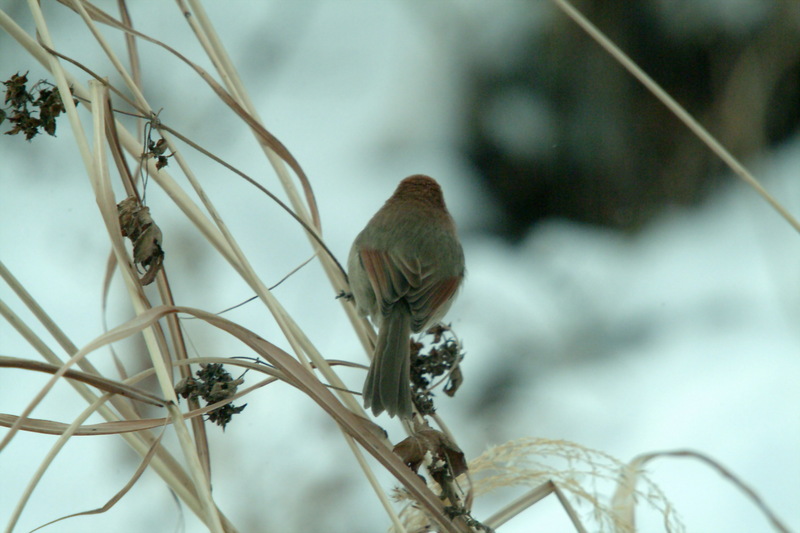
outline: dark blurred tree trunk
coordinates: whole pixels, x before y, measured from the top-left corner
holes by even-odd
[[[553,17],[553,24],[534,29],[516,43],[513,53],[474,63],[471,73],[470,120],[466,151],[506,211],[504,230],[511,238],[521,236],[532,223],[547,217],[558,217],[629,230],[638,228],[668,205],[696,205],[717,186],[723,166],[671,113],[564,15]],[[749,12],[700,17],[699,3],[622,0],[611,2],[576,2],[580,9],[736,155],[745,159],[795,133],[800,115],[800,2],[753,2]]]

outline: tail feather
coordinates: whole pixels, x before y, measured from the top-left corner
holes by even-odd
[[[412,411],[412,402],[410,384],[410,351],[409,344],[411,316],[408,306],[405,302],[399,301],[390,308],[388,314],[384,317],[380,327],[374,355],[363,389],[365,408],[370,408],[376,416],[385,410],[391,416],[399,415],[403,418],[410,418]]]

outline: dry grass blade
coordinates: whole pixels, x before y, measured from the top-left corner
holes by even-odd
[[[95,151],[91,166],[87,167],[93,190],[116,256],[133,306],[137,313],[144,313],[150,307],[136,274],[128,260],[121,238],[117,207],[105,157],[107,144],[105,115],[108,108],[108,90],[105,84],[90,79],[92,113]],[[200,517],[212,532],[223,532],[222,519],[211,494],[210,481],[204,468],[193,440],[177,406],[177,397],[174,390],[166,341],[159,325],[151,323],[146,329],[141,330],[156,377],[163,394],[167,400],[166,408],[173,421],[173,426],[202,508]]]
[[[334,263],[346,280],[346,272],[338,260],[322,239],[318,232],[315,230],[287,205],[268,189],[254,179],[235,167],[212,153],[182,134],[163,123],[159,122],[158,125],[159,130],[167,131],[199,152],[203,154],[242,178],[265,194],[299,223],[325,252]]]
[[[74,432],[74,436],[91,436],[121,434],[162,427],[167,419],[163,418],[108,422],[104,423],[79,426]],[[21,430],[50,435],[62,435],[70,424],[48,420],[28,418],[19,425]],[[0,414],[0,426],[9,427],[15,424],[20,417],[14,415]]]
[[[134,29],[109,15],[90,3],[82,0],[77,11],[85,10],[88,16],[95,20],[140,38],[165,49],[190,67],[204,80],[220,99],[254,130],[261,140],[283,160],[288,164],[304,184],[308,184],[308,180],[301,166],[288,149],[273,135],[257,121],[209,74],[201,67],[170,46],[157,39],[153,38]],[[314,226],[319,230],[319,216],[315,201],[312,194],[307,197],[312,216]],[[61,1],[72,8],[72,2],[68,4],[62,0]],[[311,192],[309,187],[306,192]]]
[[[645,465],[655,459],[665,457],[675,457],[695,459],[709,466],[716,471],[744,493],[747,498],[752,501],[768,520],[774,529],[782,533],[789,533],[789,529],[767,505],[759,495],[743,481],[718,462],[711,458],[701,453],[689,450],[675,450],[677,451],[656,452],[639,455],[624,467],[613,499],[615,511],[621,515],[619,519],[633,523],[633,512],[636,498],[635,493],[636,484],[641,477]]]
[[[9,286],[20,299],[65,351],[69,353],[73,353],[78,350],[75,346],[32,296],[19,282],[0,260],[0,276]]]
[[[74,436],[92,436],[121,434],[153,429],[171,424],[172,420],[168,418],[151,418],[147,419],[126,420],[79,426],[74,432]],[[208,413],[240,398],[261,387],[275,382],[278,378],[269,378],[247,388],[225,400],[214,403],[201,408],[193,409],[182,415],[184,420],[196,419]],[[57,435],[63,434],[69,426],[68,424],[49,420],[36,419],[28,417],[20,425],[21,430],[44,434]],[[0,414],[0,426],[9,427],[13,426],[20,417],[6,414]]]
[[[197,510],[200,506],[191,490],[191,484],[182,467],[169,453],[162,449],[153,463],[154,469],[193,510]],[[33,313],[53,334],[68,353],[75,354],[78,350],[70,340],[61,332],[38,304],[7,270],[0,268],[0,273],[4,279],[20,297],[26,305]],[[0,312],[35,349],[48,361],[59,369],[64,363],[22,322],[0,301]],[[152,442],[153,437],[147,431],[136,433],[126,433],[121,436],[141,455],[144,455]],[[111,397],[110,401],[124,418],[135,419],[139,417],[127,401],[122,401],[120,396],[116,395]],[[67,380],[90,405],[98,400],[97,395],[83,383],[75,380]],[[118,421],[118,415],[105,404],[99,406],[98,411],[106,420]],[[7,426],[19,429],[26,426],[24,413],[18,417],[11,418]],[[77,362],[90,376],[99,374],[88,361],[81,359]],[[59,426],[58,434],[64,433],[63,426]],[[13,435],[6,435],[6,443],[13,437]]]
[[[256,108],[251,101],[234,64],[230,59],[201,3],[194,0],[188,0],[192,7],[190,12],[183,0],[176,0],[185,16],[187,22],[195,33],[209,56],[223,81],[232,95],[258,124],[263,130],[263,125]],[[317,229],[321,229],[320,219],[312,187],[304,173],[299,173],[295,170],[302,186],[311,215],[312,223]],[[273,165],[293,203],[299,208],[294,191],[278,165]],[[255,134],[260,138],[260,130],[254,130]],[[268,158],[272,162],[271,154],[267,153]],[[261,145],[266,146],[262,140]]]
[[[564,492],[558,485],[554,484],[553,486],[554,492],[562,506],[565,510],[572,523],[575,527],[578,533],[587,533],[587,531],[580,520],[576,511],[568,499]],[[617,527],[616,531],[622,532],[625,529]]]
[[[186,7],[184,0],[177,0],[183,14],[213,63],[229,92],[260,126],[262,122],[240,78],[236,67],[230,59],[209,18],[206,14],[202,3],[196,0],[188,0],[191,10]],[[307,234],[315,247],[321,246],[327,253],[320,256],[320,263],[337,293],[347,290],[347,279],[346,274],[337,260],[327,249],[317,234],[307,229]],[[307,216],[304,207],[287,173],[274,153],[259,135],[259,129],[253,129],[256,135],[283,186],[296,212],[305,220]],[[365,348],[369,352],[373,332],[364,319],[358,316],[353,306],[343,304],[344,309]],[[320,228],[316,204],[310,184],[306,176],[294,170],[303,187],[314,225]],[[321,369],[329,381],[333,382],[337,380],[337,376],[325,368],[324,362],[312,345],[309,356]],[[304,346],[309,344],[305,339],[301,339]]]
[[[154,441],[147,453],[142,459],[138,467],[126,485],[107,502],[101,507],[97,509],[72,514],[53,520],[30,531],[32,533],[60,521],[79,516],[98,514],[104,513],[110,509],[124,496],[125,496],[138,480],[150,464],[153,457],[157,450],[164,433],[163,429],[162,431]]]
[[[137,87],[141,87],[141,65],[136,41],[134,36],[127,34],[125,36],[126,46],[128,53],[130,65],[131,77],[134,83]],[[122,21],[126,25],[132,27],[132,22],[127,5],[126,0],[118,0],[118,6]]]
[[[13,530],[33,492],[46,471],[52,463],[55,458],[75,432],[85,420],[95,412],[109,399],[110,395],[105,395],[98,398],[93,402],[69,425],[64,430],[40,463],[35,472],[25,487],[21,496],[17,504],[13,510],[7,528],[9,532]]]
[[[555,494],[571,521],[577,533],[586,533],[587,531],[583,525],[577,513],[562,490],[551,480],[542,484],[510,503],[502,509],[497,512],[485,521],[486,525],[494,529],[499,527],[509,521],[540,501],[551,494]]]
[[[142,390],[99,376],[75,370],[68,370],[64,372],[63,377],[76,380],[93,386],[112,394],[117,394],[155,406],[161,407],[165,406],[165,400]],[[52,364],[34,361],[26,359],[0,356],[0,367],[25,369],[40,372],[54,374],[59,371],[60,367]]]
[[[92,351],[145,329],[169,313],[186,313],[199,318],[233,335],[274,366],[283,376],[284,380],[304,392],[319,405],[351,436],[372,455],[376,457],[406,488],[415,499],[445,531],[464,531],[465,525],[453,522],[444,512],[441,502],[422,482],[384,443],[383,439],[373,431],[371,422],[356,415],[346,408],[311,371],[281,349],[239,325],[217,316],[197,309],[161,306],[145,311],[127,323],[117,327],[88,344],[55,373],[53,380],[64,375],[71,365]],[[13,425],[7,437],[20,428],[22,423],[50,388],[44,387]]]
[[[87,170],[94,167],[93,157],[88,142],[71,96],[71,91],[65,74],[56,57],[49,55],[47,59],[48,68],[53,74],[67,115],[75,135],[75,139]],[[40,36],[45,45],[53,47],[48,28],[38,3],[34,0],[30,0],[29,5]],[[16,432],[19,426],[15,425],[10,430],[0,444],[0,450],[6,446]],[[35,399],[21,414],[21,420],[23,421],[39,401]],[[56,380],[56,375],[36,397],[40,398],[44,396]],[[9,25],[4,23],[4,28]],[[58,374],[63,374],[60,369]],[[64,366],[63,371],[68,370]]]
[[[111,125],[111,115],[106,88],[107,84],[90,83],[91,96],[61,68],[55,55],[45,53],[55,48],[48,34],[44,18],[35,0],[31,0],[30,5],[42,37],[42,46],[18,32],[20,41],[53,72],[62,96],[65,87],[72,86],[91,107],[94,141],[91,147],[73,108],[67,110],[96,198],[113,246],[114,263],[121,271],[136,314],[147,315],[149,304],[128,263],[125,248],[120,239],[118,223],[113,216],[115,204],[105,156],[109,143],[121,174],[126,177],[130,175],[120,151],[112,149],[123,145],[129,153],[141,153],[140,148],[125,130],[118,130],[118,124]],[[6,444],[21,427],[38,425],[26,419],[32,410],[50,390],[55,380],[71,372],[71,366],[82,362],[88,353],[100,347],[135,333],[142,333],[170,413],[170,420],[174,425],[193,478],[179,477],[177,469],[168,482],[175,489],[175,483],[179,478],[181,486],[176,489],[212,530],[221,531],[222,525],[210,494],[207,471],[203,473],[191,448],[194,444],[181,423],[183,418],[174,403],[174,394],[167,369],[171,364],[163,335],[154,320],[137,318],[122,327],[111,330],[80,350],[70,350],[71,359],[58,367],[49,381],[15,420],[2,445]],[[166,173],[159,173],[159,182],[173,199],[201,229],[242,275],[251,281],[254,275],[233,244],[226,242],[223,235],[214,231],[184,193]],[[421,500],[429,499],[432,514],[443,523],[444,529],[451,530],[447,517],[439,510],[434,497],[422,485]],[[311,377],[308,383],[299,383],[305,390],[309,390],[309,383],[320,387],[316,398],[328,399],[326,393],[344,411],[348,413],[307,368],[306,374]],[[268,131],[261,129],[262,142],[269,145],[285,159],[292,154],[281,153],[281,145],[271,142]],[[350,431],[361,429],[362,421],[353,416],[349,421]],[[84,15],[89,4],[75,1],[70,4]],[[372,445],[380,456],[382,441],[373,435]],[[402,478],[404,468],[394,457],[396,473]],[[103,46],[107,54],[120,71],[120,63],[115,61],[109,47]],[[296,325],[290,325],[286,334],[293,336]],[[0,16],[4,24],[13,25],[13,21]],[[103,44],[102,36],[95,32],[96,39]],[[416,480],[411,478],[404,483],[413,485]],[[302,173],[302,169],[296,164],[295,172]],[[144,100],[136,98],[142,106]],[[71,431],[78,429],[70,426]]]
[[[174,366],[187,366],[191,364],[222,364],[241,367],[272,376],[240,391],[224,400],[210,404],[204,407],[193,408],[183,415],[184,420],[192,420],[245,396],[257,389],[283,378],[281,374],[271,367],[242,360],[214,357],[202,357],[179,361],[174,361]],[[109,435],[136,432],[155,428],[170,424],[172,420],[165,418],[137,419],[108,422],[90,425],[82,425],[73,433],[78,436]],[[21,430],[47,434],[60,435],[64,433],[69,426],[60,422],[31,418],[27,418],[18,423]],[[14,415],[0,414],[0,426],[11,427],[21,418]],[[136,382],[152,375],[155,371],[151,368],[131,377],[127,381]]]
[[[305,393],[329,414],[342,428],[349,435],[374,456],[401,482],[417,501],[445,531],[464,531],[467,525],[450,519],[444,512],[442,503],[422,482],[384,443],[368,426],[370,422],[357,416],[345,407],[307,368],[281,349],[235,323],[199,310],[179,307],[179,311],[189,313],[232,334],[285,374],[287,381]]]
[[[551,481],[547,481],[539,486],[530,490],[530,491],[507,505],[484,521],[485,524],[494,529],[498,528],[510,520],[555,491],[555,484]]]
[[[142,115],[146,115],[146,110],[139,109],[136,103],[128,97],[106,79],[100,76],[83,64],[78,61],[51,48],[42,42],[38,42],[44,52],[45,50],[47,53],[64,60],[74,65],[88,74],[95,79],[103,83],[120,98],[124,100],[129,105],[134,109],[138,109]],[[81,94],[75,96],[77,96],[85,101],[89,101]]]
[[[90,344],[93,349],[108,342],[110,337],[119,336],[123,331],[131,335],[135,330],[146,328],[153,322],[170,313],[185,313],[201,319],[213,326],[229,333],[238,339],[271,364],[282,374],[283,380],[301,390],[321,407],[351,436],[372,455],[378,459],[406,488],[415,499],[445,531],[465,531],[466,525],[451,520],[444,512],[442,502],[423,483],[385,444],[383,440],[372,428],[374,424],[348,410],[311,371],[286,352],[247,329],[225,319],[201,310],[184,307],[173,307],[161,306],[149,310],[129,322]]]

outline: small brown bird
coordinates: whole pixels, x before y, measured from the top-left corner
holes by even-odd
[[[464,257],[452,217],[447,210],[439,183],[427,176],[415,175],[402,180],[393,194],[373,217],[355,240],[349,255],[348,268],[350,286],[359,314],[370,317],[379,330],[374,354],[363,390],[365,408],[371,408],[375,416],[385,411],[391,416],[410,418],[412,411],[409,335],[436,324],[448,310],[465,274]]]

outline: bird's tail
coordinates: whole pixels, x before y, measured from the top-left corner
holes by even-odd
[[[410,354],[409,339],[411,332],[410,325],[411,319],[409,306],[403,301],[399,301],[390,307],[388,315],[384,317],[380,326],[375,351],[364,386],[363,393],[365,408],[371,409],[376,416],[385,410],[391,416],[398,415],[403,418],[411,418],[412,404],[410,381]]]

